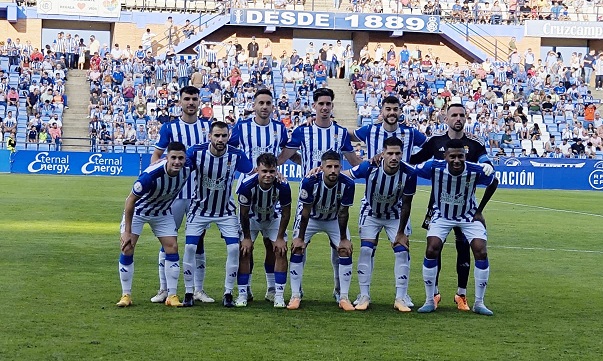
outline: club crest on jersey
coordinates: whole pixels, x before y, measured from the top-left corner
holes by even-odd
[[[133,187],[134,191],[138,193],[142,192],[143,188],[143,187],[140,181],[136,181],[138,182],[135,182]]]
[[[302,189],[300,192],[300,199],[307,199],[308,197],[308,192],[306,190]]]
[[[247,197],[243,195],[239,195],[239,199],[240,203],[248,203],[248,199]]]

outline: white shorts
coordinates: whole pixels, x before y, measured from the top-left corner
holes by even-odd
[[[359,234],[361,240],[373,240],[377,239],[377,236],[380,231],[385,228],[386,233],[390,242],[395,242],[396,237],[400,223],[400,219],[382,219],[371,216],[361,215],[359,219]],[[410,222],[410,218],[406,226],[404,232],[407,236],[411,236],[412,231]]]
[[[459,227],[467,239],[470,244],[474,238],[487,240],[487,230],[481,222],[459,222],[435,217],[430,221],[429,229],[427,233],[427,237],[434,236],[440,238],[444,242],[449,232],[455,227]]]
[[[238,218],[236,215],[221,217],[203,217],[197,215],[192,222],[186,222],[186,236],[199,236],[208,228],[211,223],[215,223],[218,227],[221,233],[223,238],[235,238],[239,239],[240,229]]]
[[[337,219],[329,221],[321,220],[309,219],[308,224],[306,230],[304,242],[307,244],[310,243],[311,238],[317,233],[321,231],[325,232],[328,236],[332,245],[338,247],[341,239],[340,234],[339,228],[339,224]],[[351,240],[350,235],[349,228],[346,229],[347,239]],[[298,237],[299,229],[295,229],[294,232],[294,237]]]
[[[170,236],[177,237],[177,229],[172,215],[160,216],[144,216],[134,215],[132,220],[131,231],[134,234],[140,236],[142,232],[144,224],[148,223],[156,237],[168,237]],[[123,215],[120,227],[121,234],[125,231],[125,215]]]
[[[262,236],[269,238],[271,242],[275,242],[277,238],[281,219],[280,216],[278,218],[271,221],[259,222],[254,219],[250,219],[250,227],[251,238],[254,242],[261,231]],[[286,234],[285,232],[285,241],[287,241]]]

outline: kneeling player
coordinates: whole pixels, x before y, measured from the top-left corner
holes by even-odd
[[[167,148],[167,158],[150,166],[142,173],[134,184],[131,192],[126,201],[123,219],[121,225],[121,253],[119,261],[119,272],[122,288],[122,296],[117,306],[126,307],[132,304],[131,292],[134,269],[133,255],[136,244],[145,223],[149,224],[152,230],[159,240],[166,254],[165,266],[168,296],[164,303],[169,306],[182,306],[176,293],[180,271],[178,250],[176,225],[170,208],[174,199],[180,192],[190,175],[191,169],[184,166],[186,158],[186,148],[181,142],[171,142]]]
[[[487,256],[487,234],[482,213],[486,205],[496,190],[499,181],[492,175],[487,176],[480,164],[465,162],[465,149],[462,142],[456,138],[447,142],[445,149],[445,161],[437,160],[429,161],[417,167],[417,176],[432,180],[432,193],[434,197],[433,214],[427,234],[427,245],[423,268],[423,275],[426,292],[426,303],[417,311],[422,313],[433,312],[436,308],[434,301],[434,291],[437,272],[437,259],[447,235],[453,227],[459,227],[468,239],[475,258],[474,276],[475,280],[475,302],[473,308],[473,312],[484,315],[494,315],[484,304],[483,300],[489,276],[489,264]],[[475,196],[475,192],[477,184],[485,185],[486,189],[478,207]]]
[[[410,307],[406,302],[409,274],[409,236],[411,232],[409,221],[412,200],[416,189],[416,178],[413,167],[401,161],[402,156],[403,144],[401,140],[395,136],[386,139],[383,143],[381,166],[372,165],[368,160],[350,170],[343,173],[354,178],[363,178],[367,181],[360,211],[359,230],[361,241],[360,255],[358,261],[357,271],[360,290],[360,297],[356,305],[355,310],[366,310],[371,302],[370,289],[372,274],[372,259],[379,232],[384,228],[392,245],[395,257],[394,270],[396,293],[394,308],[401,312],[411,312]]]
[[[259,232],[271,241],[273,246],[275,257],[274,275],[275,281],[274,308],[285,308],[284,289],[286,283],[287,259],[286,229],[289,223],[291,210],[291,190],[289,184],[285,182],[281,182],[276,179],[277,171],[277,159],[273,154],[265,153],[257,157],[257,173],[246,178],[240,185],[237,191],[240,208],[239,216],[243,235],[240,247],[238,282],[239,295],[235,303],[236,307],[243,307],[247,305],[248,296],[247,292],[251,268],[250,263],[252,258],[253,244]]]
[[[322,154],[320,167],[322,171],[315,176],[310,176],[302,179],[299,200],[303,205],[300,219],[296,223],[295,236],[292,243],[290,266],[290,281],[292,292],[292,296],[287,309],[298,309],[301,301],[301,296],[300,292],[304,267],[303,259],[306,247],[313,235],[321,231],[327,233],[332,248],[337,250],[339,261],[337,272],[340,279],[340,290],[339,307],[347,311],[353,311],[354,307],[348,297],[352,271],[352,246],[349,235],[348,224],[349,215],[348,208],[353,204],[354,194],[354,181],[346,175],[340,173],[341,169],[340,155],[336,151],[329,150]]]

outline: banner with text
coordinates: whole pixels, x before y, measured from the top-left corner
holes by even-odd
[[[93,153],[71,152],[53,152],[19,151],[13,154],[13,162],[11,170],[12,173],[47,174],[70,175],[88,175],[111,176],[138,176],[140,173],[140,154],[116,153]]]
[[[116,18],[120,17],[121,7],[121,0],[37,0],[37,10],[39,14],[67,15],[84,16],[109,17]]]
[[[231,13],[231,24],[236,25],[267,26],[303,28],[319,30],[359,30],[416,32],[439,33],[440,16],[424,15],[380,14],[350,13],[337,13],[302,11],[294,11],[263,9],[233,9]]]
[[[9,173],[10,171],[10,162],[11,152],[7,150],[1,149],[0,150],[0,173]]]
[[[558,21],[538,20],[527,20],[525,23],[525,36],[534,37],[556,38],[589,39],[599,39],[603,38],[603,23],[597,22]]]

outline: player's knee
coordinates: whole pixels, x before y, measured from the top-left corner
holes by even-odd
[[[478,239],[474,239],[471,244],[472,252],[473,250],[474,258],[477,260],[483,260],[487,258],[487,249],[485,240]]]
[[[344,248],[340,248],[339,250],[338,248],[338,256],[341,257],[350,257],[352,256],[352,252],[351,249]]]
[[[432,259],[437,258],[439,255],[441,250],[442,244],[441,240],[438,239],[440,238],[434,237],[430,237],[427,242],[426,253],[426,257]]]
[[[132,256],[134,252],[134,246],[131,244],[127,244],[122,250],[122,254],[126,256]]]

